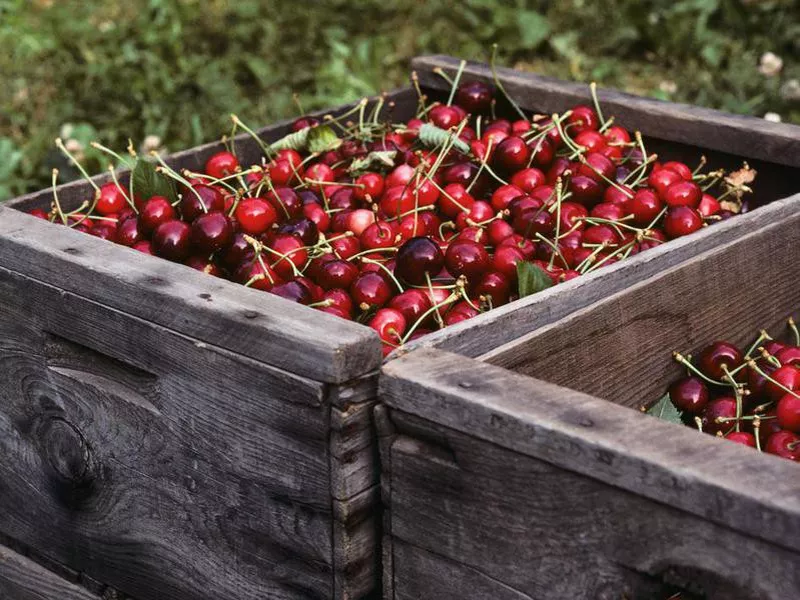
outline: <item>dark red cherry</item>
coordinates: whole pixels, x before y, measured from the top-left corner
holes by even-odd
[[[593,178],[582,175],[575,175],[569,181],[569,189],[572,193],[571,201],[581,203],[589,209],[602,200],[604,191],[604,187]]]
[[[668,209],[665,215],[662,226],[664,231],[668,237],[672,239],[688,235],[701,229],[703,225],[703,220],[700,214],[694,209],[687,206],[676,206]]]
[[[675,407],[680,411],[695,415],[699,414],[707,405],[709,398],[708,390],[703,380],[697,377],[686,377],[676,381],[669,387],[669,393],[670,399]]]
[[[139,214],[139,226],[143,234],[148,235],[154,231],[158,226],[167,221],[175,219],[176,214],[174,209],[167,198],[162,196],[154,196],[145,202]]]
[[[191,189],[185,189],[180,204],[181,213],[185,221],[190,222],[194,221],[199,215],[207,212],[220,211],[225,211],[225,202],[222,193],[217,189],[210,186],[199,184],[194,184]]]
[[[396,255],[396,265],[395,272],[398,277],[405,282],[412,285],[422,285],[426,283],[427,279],[426,275],[432,278],[438,274],[444,265],[444,257],[438,244],[429,237],[423,236],[410,239],[401,246]]]
[[[319,267],[319,272],[316,278],[317,282],[326,290],[337,288],[348,289],[359,275],[359,270],[354,264],[348,261],[339,259],[335,259],[325,263]]]
[[[139,227],[138,219],[134,218],[129,218],[121,223],[116,230],[116,237],[115,241],[119,244],[130,247],[143,240],[144,237]]]
[[[663,203],[656,193],[648,189],[637,190],[629,205],[629,211],[633,216],[633,223],[640,227],[647,227],[651,225],[663,208]]]
[[[223,249],[230,245],[233,240],[233,230],[230,221],[226,215],[220,212],[209,212],[209,213],[198,216],[191,225],[191,242],[195,248],[204,254],[208,255]]]
[[[460,121],[460,114],[453,106],[439,105],[432,108],[428,113],[429,120],[435,125],[443,129],[449,129],[457,125]]]
[[[769,398],[777,402],[785,395],[787,390],[794,391],[800,389],[800,369],[793,365],[785,365],[778,368],[770,374],[772,381],[767,381],[765,385],[765,390]]]
[[[501,306],[509,301],[511,290],[511,284],[508,277],[501,273],[496,271],[488,271],[482,278],[477,285],[473,288],[475,294],[489,298],[493,307]]]
[[[445,265],[449,273],[456,277],[465,276],[469,283],[478,283],[490,266],[490,256],[482,244],[466,239],[459,239],[450,244],[445,254]]]
[[[800,461],[800,436],[792,432],[781,430],[771,435],[768,440],[765,447],[765,452],[795,461]]]
[[[741,351],[734,345],[728,342],[722,341],[715,341],[701,351],[697,358],[697,366],[701,372],[710,378],[717,381],[727,381],[725,374],[725,369],[730,371],[740,366],[743,362],[743,356]]]
[[[392,295],[392,289],[389,284],[383,276],[376,272],[366,272],[360,274],[355,280],[350,288],[350,294],[356,304],[364,310],[371,308],[379,308],[385,305],[390,299]]]
[[[455,103],[467,112],[477,115],[487,113],[490,107],[493,96],[493,90],[488,84],[476,81],[467,81],[460,84],[456,92]]]
[[[418,289],[412,288],[395,296],[389,301],[388,306],[401,312],[410,326],[416,323],[432,306],[429,296],[425,291]]]
[[[725,436],[725,439],[729,440],[733,442],[754,448],[757,448],[755,436],[751,433],[742,431],[732,431]]]
[[[319,232],[317,226],[313,220],[304,217],[293,219],[284,223],[277,228],[277,233],[282,234],[289,234],[294,235],[300,239],[305,246],[312,246],[316,244],[319,239]]]
[[[531,152],[523,139],[519,137],[514,136],[506,138],[499,143],[496,148],[493,155],[492,162],[493,166],[505,173],[512,173],[527,167],[529,161],[531,157]]]
[[[736,417],[737,411],[737,403],[735,398],[729,397],[721,397],[710,401],[701,414],[703,432],[714,434],[731,430],[735,425],[735,421],[722,419],[732,419]]]
[[[668,187],[663,196],[665,202],[669,207],[682,206],[687,206],[695,209],[699,206],[703,193],[700,187],[692,181],[678,181]]]
[[[186,223],[178,220],[171,220],[160,225],[153,234],[151,242],[151,247],[154,254],[166,259],[177,262],[182,262],[189,257],[191,248],[190,241],[191,227]]]

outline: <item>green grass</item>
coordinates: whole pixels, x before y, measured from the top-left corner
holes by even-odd
[[[788,81],[800,78],[800,65],[789,60],[800,51],[800,0],[561,0],[557,2],[374,0],[316,2],[241,0],[0,0],[0,200],[48,185],[52,167],[66,167],[51,143],[58,134],[81,142],[92,170],[105,167],[87,145],[93,138],[119,149],[131,138],[138,145],[146,135],[158,135],[168,149],[176,150],[214,139],[228,130],[229,114],[235,112],[247,122],[260,125],[298,112],[291,95],[297,92],[305,109],[322,107],[406,83],[409,58],[417,54],[439,52],[485,61],[491,43],[500,43],[502,63],[564,78],[589,81],[650,95],[757,115],[777,111],[785,121],[800,122],[800,103],[781,95]],[[786,61],[780,75],[767,78],[758,71],[759,57],[770,50]]]

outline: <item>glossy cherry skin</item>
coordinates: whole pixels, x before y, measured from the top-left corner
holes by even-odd
[[[800,433],[800,398],[794,394],[790,393],[786,393],[779,401],[776,408],[777,421],[781,428],[796,433]]]
[[[665,202],[669,207],[686,206],[697,209],[703,195],[701,188],[693,182],[689,181],[679,181],[669,186],[663,196]]]
[[[191,242],[195,248],[204,254],[209,255],[225,248],[230,245],[233,240],[233,230],[230,221],[226,215],[220,212],[212,212],[198,216],[192,224],[191,229]]]
[[[421,289],[412,288],[401,293],[395,296],[389,301],[388,306],[401,312],[410,326],[416,323],[422,316],[427,311],[433,306],[427,293]]]
[[[770,435],[764,448],[765,452],[795,461],[800,461],[800,436],[792,432],[782,430]]]
[[[588,208],[590,208],[601,201],[604,191],[603,186],[594,179],[580,174],[572,177],[569,181],[569,190],[573,195],[569,200],[582,204]]]
[[[785,365],[778,368],[769,375],[773,381],[767,381],[765,385],[765,391],[770,400],[778,401],[786,394],[786,390],[795,391],[800,389],[800,369],[793,365]]]
[[[350,294],[356,304],[364,310],[372,307],[377,308],[384,306],[391,298],[392,294],[392,289],[384,277],[380,274],[376,272],[366,272],[360,274],[353,283],[350,288]]]
[[[741,432],[732,431],[725,436],[725,439],[729,440],[733,442],[754,448],[757,448],[755,436],[752,433],[739,431]]]
[[[697,366],[705,375],[714,380],[722,382],[727,381],[725,374],[725,369],[731,371],[741,365],[743,361],[743,356],[739,348],[732,344],[724,341],[716,341],[703,349],[697,357]]]
[[[101,215],[106,216],[120,212],[127,204],[127,195],[115,182],[110,182],[101,186],[99,196],[94,210]]]
[[[716,214],[720,212],[721,206],[718,200],[714,197],[708,194],[704,193],[701,198],[701,200],[697,208],[698,212],[704,217],[708,217]]]
[[[508,277],[497,271],[488,271],[482,278],[477,285],[473,287],[474,293],[479,296],[483,296],[491,299],[491,307],[501,306],[509,301],[511,290],[511,284]]]
[[[630,202],[629,208],[630,214],[634,215],[633,223],[640,227],[647,227],[653,222],[660,213],[663,207],[663,203],[656,193],[648,189],[641,189],[636,192],[633,198]]]
[[[464,275],[469,283],[477,283],[490,267],[490,256],[482,244],[466,239],[459,239],[450,244],[445,254],[445,265],[449,273],[456,277]]]
[[[800,366],[800,347],[794,346],[787,346],[777,351],[775,356],[782,365],[792,364]]]
[[[395,345],[399,344],[406,330],[407,324],[405,317],[401,311],[391,308],[381,308],[375,314],[368,324],[368,326],[374,329],[378,334],[382,341],[388,342]]]
[[[688,413],[692,415],[697,415],[708,405],[709,395],[708,390],[703,380],[697,377],[686,377],[676,381],[669,387],[669,396],[673,404],[679,411]]]
[[[183,191],[183,196],[180,203],[180,209],[184,220],[190,223],[200,215],[209,212],[225,210],[225,203],[224,198],[220,191],[213,187],[200,184],[192,185],[192,189],[187,189]]]
[[[427,280],[426,275],[432,278],[438,274],[444,265],[444,257],[438,244],[429,237],[423,236],[410,239],[401,246],[396,255],[396,261],[395,274],[403,281],[411,285],[424,285]]]
[[[269,254],[269,260],[277,273],[287,281],[295,274],[296,270],[303,268],[308,258],[308,252],[299,238],[290,234],[277,234],[269,245],[273,252]]]
[[[732,419],[736,417],[737,406],[735,398],[729,397],[721,397],[710,401],[701,414],[703,432],[714,434],[728,431],[736,425],[734,421],[727,421],[719,422],[718,419]]]
[[[221,151],[211,156],[206,163],[205,168],[205,172],[209,175],[217,179],[221,179],[229,175],[234,174],[239,166],[239,162],[235,155],[227,151]]]
[[[688,235],[701,229],[703,222],[701,215],[694,209],[687,206],[676,206],[668,209],[663,221],[662,227],[667,236],[672,239]]]
[[[504,138],[497,146],[494,152],[492,162],[494,167],[506,173],[512,173],[520,170],[526,167],[531,157],[531,151],[523,139],[515,136]]]
[[[572,108],[570,116],[567,119],[570,135],[574,136],[587,129],[595,130],[599,129],[600,123],[598,116],[590,106],[580,105]]]
[[[282,283],[282,279],[277,274],[266,262],[262,256],[262,260],[254,260],[251,262],[242,264],[234,274],[234,279],[255,289],[266,291],[271,290],[273,286]]]
[[[143,206],[139,215],[139,224],[140,228],[144,234],[148,235],[154,231],[160,224],[175,219],[176,215],[175,211],[166,197],[160,196],[152,196]]]
[[[143,240],[144,237],[140,229],[138,219],[132,218],[133,219],[128,219],[121,223],[116,230],[116,234],[115,241],[119,244],[130,247]]]
[[[241,201],[237,207],[234,214],[242,231],[251,235],[258,235],[268,230],[278,219],[278,213],[272,204],[261,198],[246,198]]]
[[[454,304],[444,317],[444,322],[446,326],[451,326],[462,321],[469,319],[479,314],[479,311],[465,301]]]
[[[666,169],[661,169],[660,171],[652,171],[647,181],[649,186],[655,190],[663,200],[669,187],[678,182],[683,181],[682,177],[674,171]]]
[[[173,220],[162,224],[157,228],[153,234],[151,242],[151,247],[154,254],[171,261],[182,262],[189,257],[191,248],[190,240],[191,228],[187,223],[177,220]]]
[[[315,222],[307,217],[302,217],[293,219],[282,224],[275,230],[279,234],[289,234],[297,237],[307,246],[312,246],[316,244],[319,239],[319,231]]]
[[[317,283],[322,286],[325,290],[330,290],[335,288],[348,289],[359,275],[359,270],[352,262],[339,259],[335,259],[325,263],[321,266],[318,274],[316,278]]]
[[[484,114],[488,112],[493,98],[493,89],[487,84],[482,82],[472,81],[467,81],[460,84],[456,92],[455,100],[456,104],[469,113],[476,114]]]

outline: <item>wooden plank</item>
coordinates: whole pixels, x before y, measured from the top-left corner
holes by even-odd
[[[385,364],[380,381],[379,395],[386,405],[518,452],[660,502],[795,551],[800,549],[800,486],[790,462],[696,432],[690,429],[664,422],[625,407],[457,355],[427,349],[414,352]]]
[[[375,401],[353,405],[344,412],[335,407],[331,408],[330,452],[331,460],[331,491],[334,499],[346,499],[362,492],[378,483],[378,461],[372,417]]]
[[[395,598],[430,597],[419,584],[444,575],[436,560],[407,565],[404,560],[418,548],[462,565],[458,572],[467,572],[467,585],[479,585],[474,592],[458,583],[438,589],[439,598],[666,598],[666,583],[674,583],[709,598],[782,600],[800,594],[800,575],[796,568],[799,554],[712,523],[708,520],[565,469],[446,428],[428,424],[428,428],[448,441],[446,449],[433,448],[423,439],[405,437],[406,415],[392,410],[392,417],[400,433],[392,448],[392,531],[395,553]],[[427,426],[412,416],[416,431]],[[404,543],[415,547],[413,552],[404,552]]]
[[[0,598],[11,600],[100,600],[100,597],[75,584],[62,579],[39,565],[4,546],[0,546]]]
[[[607,89],[598,89],[598,98],[605,112],[614,116],[627,127],[661,139],[695,145],[757,159],[800,167],[800,127],[790,124],[770,122],[760,118],[732,114],[716,110],[637,96]],[[522,108],[547,114],[562,112],[575,104],[592,104],[588,85],[563,81],[506,68],[498,68],[497,73],[506,90]],[[417,72],[421,86],[442,90],[449,89],[449,84],[433,70],[440,69],[452,77],[458,69],[459,59],[441,55],[414,58],[412,68]],[[494,81],[488,65],[468,61],[462,75],[462,80]]]
[[[380,575],[380,516],[379,490],[376,485],[345,501],[334,500],[334,514],[336,518],[333,524],[334,556],[335,573],[334,578],[334,597],[338,600],[362,600],[377,593]]]
[[[615,293],[677,265],[688,259],[768,225],[791,219],[800,212],[800,193],[754,211],[704,229],[690,236],[680,238],[604,268],[477,316],[420,339],[406,346],[407,352],[422,347],[433,347],[471,357],[476,357],[586,307]]]
[[[800,213],[756,231],[743,234],[740,238],[645,280],[562,319],[486,353],[480,359],[518,372],[633,407],[649,404],[663,395],[670,383],[680,376],[682,369],[671,358],[671,351],[696,354],[707,344],[717,339],[726,339],[747,348],[764,327],[777,335],[785,331],[786,317],[797,313],[800,282],[796,276],[796,249],[800,243]]]
[[[9,208],[0,207],[0,265],[45,282],[51,282],[68,291],[206,342],[313,379],[332,382],[347,381],[377,368],[381,361],[380,342],[371,329],[285,300],[276,296],[206,275],[190,268],[140,253],[64,227],[59,227]]]
[[[176,600],[274,598],[331,598],[333,582],[332,514],[328,456],[329,410],[322,403],[325,385],[298,377],[171,331],[5,269],[0,269],[0,452],[6,459],[0,462],[0,530],[37,551],[141,600],[169,597]]]

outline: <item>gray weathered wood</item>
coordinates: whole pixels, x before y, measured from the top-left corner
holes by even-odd
[[[659,502],[459,432],[393,410],[392,417],[400,433],[392,448],[392,484],[391,491],[394,598],[494,598],[533,599],[566,598],[667,598],[665,582],[700,592],[713,599],[781,599],[795,597],[800,591],[798,553],[742,534]],[[445,439],[445,446],[432,445],[419,437],[422,429]],[[414,422],[414,438],[404,436],[407,421]]]
[[[797,264],[796,248],[800,245],[800,212],[753,232],[743,232],[738,239],[667,270],[483,355],[481,359],[515,371],[630,406],[640,406],[654,402],[681,373],[681,367],[671,359],[671,351],[696,354],[708,343],[722,337],[747,349],[763,327],[778,335],[786,332],[786,317],[797,313],[800,282],[796,276]]]
[[[615,115],[616,121],[633,130],[640,130],[647,135],[663,139],[793,166],[800,166],[800,127],[791,124],[775,123],[758,118],[627,94],[614,90],[598,89],[598,97],[606,115]],[[561,112],[577,104],[592,104],[588,84],[568,82],[505,68],[497,68],[498,75],[508,93],[522,108],[547,114]],[[412,68],[417,72],[422,86],[443,90],[451,86],[433,70],[440,69],[452,77],[457,70],[460,61],[453,57],[439,55],[414,58]],[[462,80],[493,81],[491,70],[485,64],[468,62],[462,74]]]
[[[694,514],[710,521],[796,551],[800,550],[800,484],[795,476],[796,464],[659,420],[626,407],[453,354],[432,350],[421,350],[387,363],[382,372],[379,396],[389,406],[515,451]]]
[[[82,587],[61,578],[29,559],[4,546],[0,546],[0,598],[7,600],[100,600],[99,596],[94,595]]]
[[[407,345],[406,350],[411,351],[420,347],[434,347],[472,357],[483,355],[489,351],[594,303],[702,253],[770,224],[780,222],[800,213],[800,194],[770,204],[762,208],[704,229],[695,234],[674,240],[630,258],[477,316]]]
[[[4,269],[0,269],[0,454],[0,530],[41,553],[142,600],[150,598],[313,598],[331,598],[333,578],[332,515],[328,451],[329,413],[323,402],[324,386],[178,334]]]

